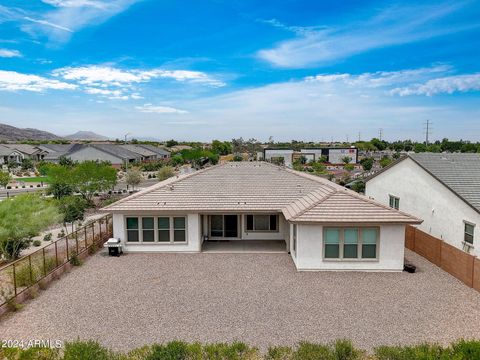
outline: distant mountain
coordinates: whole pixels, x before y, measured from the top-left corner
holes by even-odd
[[[31,128],[24,128],[24,129],[4,124],[0,124],[0,141],[16,141],[35,140],[39,141],[48,140],[58,140],[62,138],[49,132]]]
[[[71,135],[66,136],[63,138],[70,140],[85,140],[96,141],[109,140],[109,138],[95,133],[91,131],[79,131]]]

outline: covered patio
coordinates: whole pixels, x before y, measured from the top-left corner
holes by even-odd
[[[202,252],[217,253],[287,253],[286,241],[282,240],[213,240],[204,241],[202,248]]]

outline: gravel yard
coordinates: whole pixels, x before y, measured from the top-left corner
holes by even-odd
[[[398,273],[326,272],[297,272],[288,254],[131,254],[118,258],[108,257],[102,252],[54,283],[36,299],[29,302],[21,312],[10,314],[0,320],[1,339],[95,339],[114,349],[123,350],[149,343],[176,339],[207,342],[242,340],[263,349],[272,344],[291,345],[301,340],[324,342],[339,338],[350,338],[359,347],[369,349],[380,344],[406,344],[424,341],[449,342],[461,337],[480,338],[480,294],[415,254],[407,251],[407,258],[415,264],[419,270],[416,274]]]

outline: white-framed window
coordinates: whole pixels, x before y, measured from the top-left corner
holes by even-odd
[[[126,220],[126,235],[127,233],[126,240],[129,242],[138,242],[140,241],[139,232],[139,221],[138,217],[127,217]]]
[[[324,242],[324,259],[331,260],[374,260],[378,259],[379,233],[379,227],[325,227],[323,232]]]
[[[464,242],[470,245],[473,245],[474,237],[475,224],[465,221],[464,222]]]
[[[177,243],[180,242],[186,242],[186,218],[184,217],[173,217],[173,242]]]
[[[125,218],[126,230],[126,241],[130,243],[187,243],[187,220],[186,216],[162,216],[156,217],[150,216],[140,217],[128,216]]]
[[[390,207],[398,210],[399,208],[399,206],[400,198],[393,195],[389,195],[389,205]]]
[[[145,242],[154,242],[155,240],[155,229],[154,225],[155,221],[154,217],[142,217],[142,241]]]
[[[246,231],[251,232],[278,232],[278,214],[254,214],[256,215],[250,214],[252,215],[246,215]]]

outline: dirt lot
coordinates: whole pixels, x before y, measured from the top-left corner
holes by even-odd
[[[407,251],[407,258],[418,266],[418,273],[297,272],[288,254],[132,254],[117,258],[108,257],[102,252],[54,283],[36,299],[29,302],[21,312],[10,314],[0,320],[0,333],[2,339],[60,339],[93,338],[114,349],[127,349],[149,343],[176,339],[210,342],[241,340],[263,348],[271,344],[293,344],[301,340],[324,342],[339,338],[350,338],[360,347],[368,349],[380,344],[404,344],[424,341],[449,342],[461,337],[480,338],[480,294],[415,254]]]

